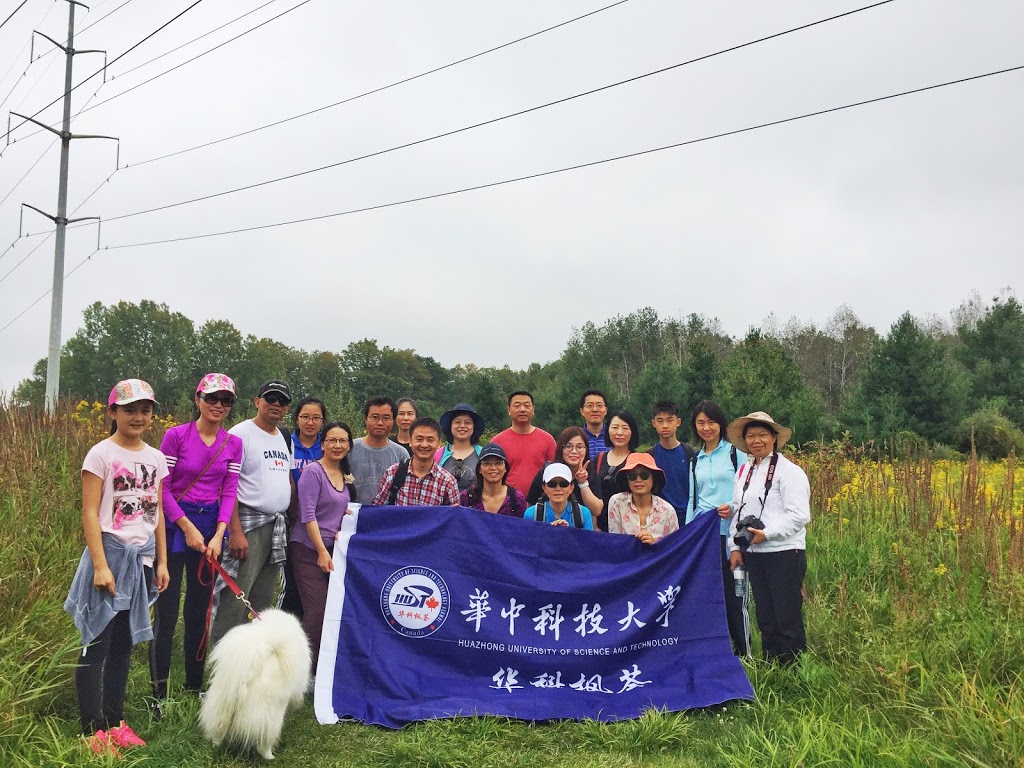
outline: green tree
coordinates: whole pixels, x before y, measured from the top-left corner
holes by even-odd
[[[718,377],[720,366],[719,361],[713,350],[711,342],[706,339],[698,339],[691,344],[689,352],[689,364],[683,371],[684,387],[683,391],[689,394],[690,403],[679,402],[681,407],[688,409],[701,400],[715,399],[715,382]]]
[[[407,396],[417,400],[421,414],[437,416],[452,404],[447,402],[447,386],[451,380],[450,372],[431,358],[419,356],[413,350],[399,350],[386,346],[381,348],[374,339],[364,339],[349,344],[341,354],[341,370],[345,386],[361,409],[366,400],[374,396],[383,394],[395,398]]]
[[[451,371],[452,377],[450,392],[452,401],[449,406],[459,402],[467,402],[473,406],[483,418],[485,423],[485,434],[492,436],[508,426],[508,421],[505,392],[500,380],[494,369],[482,368],[471,364],[464,366],[457,366]]]
[[[210,320],[203,324],[196,334],[196,342],[192,358],[192,375],[197,382],[204,375],[211,372],[223,372],[235,380],[246,357],[246,345],[242,334],[227,320]]]
[[[962,373],[944,351],[941,342],[928,335],[910,314],[906,313],[893,324],[887,337],[876,344],[873,352],[864,367],[859,389],[853,405],[851,424],[862,439],[887,437],[902,431],[910,431],[929,439],[946,442],[953,438],[954,430],[964,414],[963,399],[965,384]]]
[[[571,339],[560,359],[553,364],[554,385],[550,390],[534,393],[538,400],[538,408],[555,435],[566,427],[582,425],[583,421],[579,411],[579,399],[582,393],[590,389],[597,389],[603,392],[611,409],[623,406],[621,395],[596,357],[588,352],[579,341]]]
[[[692,400],[684,370],[668,358],[649,361],[635,382],[628,405],[629,409],[639,422],[642,444],[652,444],[659,438],[651,425],[651,413],[654,403],[668,399],[679,404],[684,425],[687,420],[687,412]],[[686,440],[685,435],[680,435],[681,439]]]
[[[575,331],[569,345],[570,350],[578,353],[604,371],[618,393],[628,399],[633,382],[639,376],[647,362],[665,354],[662,326],[655,309],[645,308],[624,316],[618,315],[600,326],[590,323]]]
[[[805,382],[817,393],[830,417],[837,417],[845,399],[852,392],[860,367],[869,355],[878,336],[873,330],[862,325],[850,308],[845,305],[839,307],[824,327],[819,329],[812,323],[804,323],[794,317],[779,328],[770,316],[766,324],[769,335],[780,341],[800,369]]]
[[[718,401],[731,419],[755,411],[766,411],[778,422],[792,428],[797,442],[819,439],[822,426],[820,399],[805,383],[800,370],[779,341],[765,336],[754,328],[735,349],[729,360],[722,366],[720,379],[715,388]]]
[[[965,323],[959,329],[962,344],[956,351],[957,358],[965,367],[969,375],[971,400],[974,407],[979,407],[987,402],[996,406],[1018,427],[1024,427],[1024,311],[1017,299],[1011,296],[1003,302],[996,298],[991,307],[972,326]]]
[[[192,354],[196,346],[196,335],[192,321],[182,314],[170,311],[167,305],[144,300],[137,305],[123,301],[109,307],[97,302],[86,308],[83,314],[83,327],[67,341],[62,349],[60,395],[75,400],[84,399],[105,401],[113,384],[124,378],[143,378],[152,385],[163,406],[175,410],[188,407],[195,384],[192,366]],[[33,377],[18,388],[30,398],[35,397],[45,383],[45,361],[39,361],[33,371]]]

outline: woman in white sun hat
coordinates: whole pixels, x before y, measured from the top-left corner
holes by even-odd
[[[744,448],[750,458],[737,474],[734,484],[729,542],[731,568],[735,570],[742,562],[746,566],[755,602],[757,623],[762,639],[762,654],[766,660],[789,664],[807,648],[802,613],[802,589],[806,568],[806,525],[810,522],[809,483],[805,471],[777,451],[792,437],[793,431],[775,422],[767,412],[757,411],[729,423],[727,434],[730,443]]]

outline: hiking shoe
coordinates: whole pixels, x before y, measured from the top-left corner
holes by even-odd
[[[117,757],[120,754],[117,746],[105,730],[99,730],[91,736],[87,738],[87,744],[92,752],[99,754],[112,754]]]
[[[146,742],[137,736],[124,720],[121,720],[119,726],[110,727],[108,734],[108,740],[117,746],[124,747],[146,746]]]

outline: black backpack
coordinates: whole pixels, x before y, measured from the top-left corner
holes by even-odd
[[[569,502],[574,527],[578,529],[583,529],[583,524],[582,511],[577,501],[570,497]],[[536,522],[544,522],[547,504],[546,500],[535,505],[534,517]]]
[[[388,502],[386,503],[390,506],[394,506],[397,500],[397,496],[399,492],[404,485],[407,478],[411,459],[406,459],[399,463],[389,491]]]

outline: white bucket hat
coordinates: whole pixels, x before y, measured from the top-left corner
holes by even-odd
[[[729,443],[742,449],[745,443],[743,435],[745,426],[752,422],[762,423],[771,427],[776,432],[776,449],[781,449],[792,436],[793,431],[775,422],[767,412],[758,411],[736,419],[729,424],[726,431]]]

